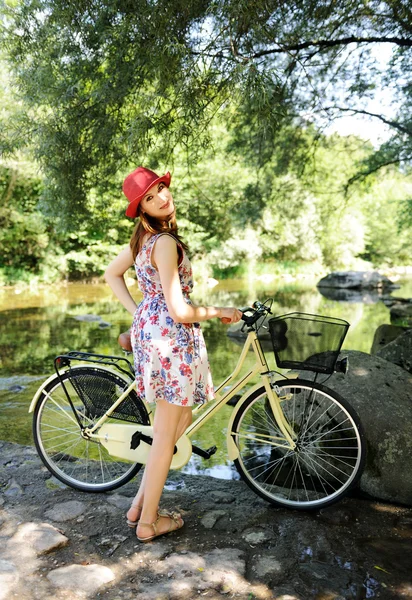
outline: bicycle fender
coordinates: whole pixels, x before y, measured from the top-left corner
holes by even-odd
[[[55,379],[59,379],[56,373],[55,373],[48,378],[48,379],[43,382],[36,392],[30,404],[28,412],[31,413],[34,411],[37,404],[41,396],[44,389],[49,383]],[[83,368],[88,365],[81,364],[81,365],[72,366],[72,370],[79,368]],[[116,374],[114,370],[106,369],[99,365],[99,368],[110,372]],[[62,376],[65,371],[64,371],[61,372]]]
[[[227,435],[226,439],[229,459],[233,461],[237,459],[239,455],[239,451],[234,441],[231,433],[234,420],[240,407],[246,399],[253,393],[263,386],[262,380],[252,387],[248,389],[236,404],[229,421],[227,428]]]
[[[36,392],[30,404],[28,412],[31,413],[33,412],[45,387],[54,379],[57,378],[57,374],[52,374],[47,380],[43,382]]]

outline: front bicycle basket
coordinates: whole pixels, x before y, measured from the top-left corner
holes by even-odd
[[[296,312],[272,318],[268,321],[270,334],[276,361],[278,367],[305,370],[328,374],[333,373],[338,356],[349,326],[347,321],[337,318]]]

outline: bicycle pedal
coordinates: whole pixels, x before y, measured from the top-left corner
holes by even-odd
[[[131,438],[130,447],[131,450],[134,450],[139,446],[141,441],[142,441],[148,444],[148,445],[152,445],[153,441],[152,437],[146,435],[139,431],[136,431],[132,436]],[[177,450],[175,445],[174,453],[175,451],[175,454]]]
[[[198,455],[205,459],[208,459],[217,452],[217,446],[213,446],[206,450],[204,450],[198,447],[194,446],[192,448],[193,453]]]
[[[215,445],[206,450],[204,451],[208,454],[208,458],[209,458],[217,452],[217,446]]]

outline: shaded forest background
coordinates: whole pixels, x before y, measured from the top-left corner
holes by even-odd
[[[116,252],[129,241],[133,223],[123,215],[127,203],[120,190],[124,176],[141,163],[161,173],[170,170],[180,229],[204,275],[221,277],[283,272],[317,274],[329,269],[387,267],[411,264],[412,214],[412,90],[411,79],[412,13],[407,2],[341,2],[203,1],[67,2],[38,0],[4,1],[1,14],[0,167],[0,284],[98,277]],[[350,113],[386,124],[387,138],[376,146],[356,135],[325,134],[325,128],[335,119]],[[391,101],[379,114],[367,112],[368,100],[390,93]],[[381,47],[392,48],[387,61],[377,59]]]

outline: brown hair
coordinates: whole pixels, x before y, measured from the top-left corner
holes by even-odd
[[[182,240],[178,234],[178,229],[174,211],[173,213],[168,221],[162,221],[150,216],[142,211],[139,203],[137,214],[139,220],[134,229],[130,242],[130,246],[132,250],[133,259],[135,260],[143,245],[143,239],[146,234],[149,233],[153,235],[160,233],[168,233],[183,247],[186,252],[188,251],[188,246]]]

